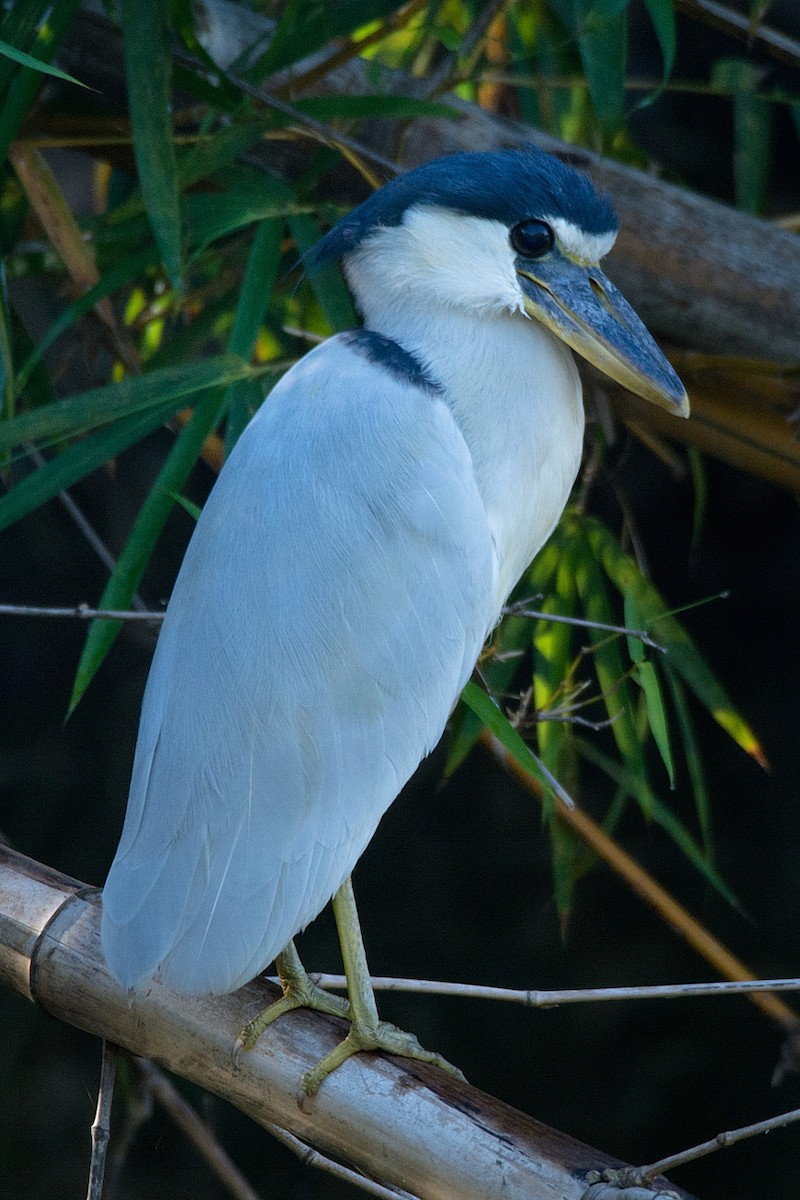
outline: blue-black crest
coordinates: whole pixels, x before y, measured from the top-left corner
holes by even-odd
[[[590,179],[556,157],[533,147],[515,150],[459,153],[435,159],[390,181],[345,217],[311,250],[306,260],[309,267],[340,258],[356,248],[376,226],[398,226],[408,208],[424,205],[440,207],[505,223],[509,228],[526,219],[562,217],[590,235],[617,231],[617,220],[609,198],[596,192]]]

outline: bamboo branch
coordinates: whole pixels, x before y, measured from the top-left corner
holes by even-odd
[[[276,996],[274,987],[259,978],[229,997],[182,997],[155,981],[145,993],[128,994],[108,975],[99,942],[99,893],[4,847],[0,849],[0,982],[41,1005],[51,1015],[157,1062],[230,1101],[266,1128],[276,1125],[335,1160],[346,1159],[369,1178],[427,1200],[482,1200],[502,1194],[505,1200],[581,1200],[586,1190],[586,1175],[623,1165],[431,1067],[372,1054],[355,1056],[328,1078],[316,1099],[298,1104],[299,1082],[304,1072],[342,1037],[341,1021],[300,1010],[283,1018],[235,1065],[231,1049],[244,1021]],[[660,1179],[644,1197],[656,1196],[665,1183]]]

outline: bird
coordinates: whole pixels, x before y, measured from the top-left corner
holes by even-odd
[[[349,1018],[349,1033],[302,1081],[308,1096],[352,1053],[380,1048],[451,1068],[441,1057],[379,1019],[369,981],[350,877],[384,814],[424,757],[434,748],[512,589],[559,521],[580,466],[584,428],[582,390],[573,350],[619,384],[679,416],[689,416],[685,388],[643,324],[598,265],[616,241],[618,223],[610,200],[569,163],[531,146],[436,158],[384,184],[324,235],[305,262],[308,270],[339,261],[364,324],[330,337],[299,360],[270,391],[225,463],[197,522],[168,605],[146,684],[124,829],[103,893],[101,941],[110,972],[132,995],[159,980],[179,994],[232,993],[276,961],[285,996],[245,1027],[236,1047],[248,1049],[272,1020],[301,1003]],[[350,999],[323,992],[305,974],[292,940],[332,898]]]

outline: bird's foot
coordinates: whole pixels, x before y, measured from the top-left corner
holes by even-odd
[[[350,1015],[349,1001],[345,998],[331,993],[316,985],[305,970],[294,947],[291,943],[277,959],[278,972],[283,990],[282,997],[257,1013],[255,1017],[244,1026],[234,1044],[233,1057],[237,1061],[242,1051],[249,1051],[267,1027],[278,1018],[288,1012],[301,1007],[347,1019]]]
[[[351,1056],[362,1051],[380,1051],[434,1065],[463,1081],[464,1077],[461,1071],[437,1053],[425,1050],[413,1034],[404,1031],[389,1023],[381,1021],[376,1022],[351,1019],[351,1026],[347,1036],[310,1070],[303,1077],[301,1087],[306,1096],[313,1097],[325,1079],[339,1066]]]
[[[252,1048],[267,1026],[287,1012],[301,1007],[350,1020],[350,1028],[345,1038],[302,1077],[300,1099],[314,1096],[325,1079],[339,1066],[354,1054],[364,1051],[379,1051],[431,1064],[462,1080],[463,1074],[439,1054],[425,1050],[413,1034],[401,1030],[392,1024],[378,1020],[373,1005],[364,1005],[362,996],[356,1003],[356,1016],[352,1012],[351,1003],[343,997],[331,993],[315,984],[304,968],[294,947],[291,943],[277,960],[278,971],[284,993],[282,997],[262,1010],[244,1026],[234,1045],[234,1059]]]

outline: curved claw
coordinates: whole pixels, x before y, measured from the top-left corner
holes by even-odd
[[[267,1027],[274,1021],[286,1013],[301,1007],[348,1019],[350,1014],[349,1000],[326,991],[315,984],[304,969],[294,946],[290,945],[278,958],[278,971],[284,991],[283,996],[257,1013],[242,1029],[235,1041],[232,1052],[234,1063],[238,1064],[242,1053],[250,1050]]]
[[[378,1022],[376,1027],[353,1020],[348,1035],[319,1062],[303,1076],[301,1087],[306,1096],[313,1097],[329,1074],[355,1053],[366,1051],[378,1051],[434,1065],[464,1082],[463,1073],[439,1054],[425,1050],[414,1035],[386,1022]]]

